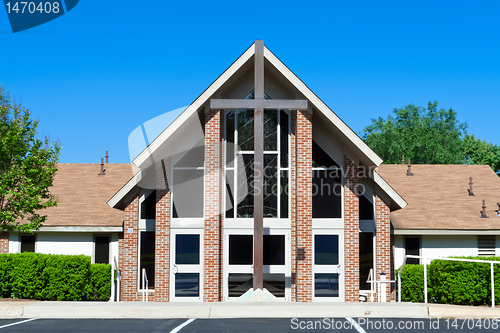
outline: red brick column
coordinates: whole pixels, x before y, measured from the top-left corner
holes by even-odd
[[[139,199],[136,195],[128,204],[125,209],[124,233],[123,238],[119,240],[119,266],[121,270],[121,300],[126,301],[135,301],[139,300],[138,292],[138,276],[137,272],[138,258],[138,209]]]
[[[167,180],[167,176],[170,172],[170,160],[169,158],[157,164],[156,171],[156,209],[155,234],[155,302],[164,302],[169,301],[170,265],[170,228],[171,206],[171,192]]]
[[[357,172],[357,167],[354,162],[344,155],[344,249],[345,295],[345,302],[359,302],[359,199],[356,193],[358,183]]]
[[[220,280],[222,263],[220,224],[220,210],[221,204],[220,195],[221,173],[221,153],[220,149],[221,143],[221,117],[222,111],[216,110],[209,110],[205,115],[205,155],[204,170],[205,174],[204,219],[204,252],[203,256],[204,264],[204,301],[209,302],[215,302],[220,301],[222,297],[221,282]]]
[[[296,284],[296,301],[301,302],[308,302],[312,301],[312,285],[313,281],[312,270],[312,188],[312,114],[307,111],[297,111],[296,149],[296,162],[297,168],[296,177],[297,189],[296,216],[297,229],[296,241],[297,261]]]
[[[9,253],[9,233],[7,232],[0,232],[0,253]]]
[[[375,220],[376,228],[376,255],[377,281],[382,272],[386,273],[386,278],[387,280],[391,279],[392,274],[391,269],[391,250],[390,227],[390,209],[386,203],[378,196],[376,196],[376,222]],[[390,292],[391,286],[387,284],[387,291],[388,301],[394,296]]]

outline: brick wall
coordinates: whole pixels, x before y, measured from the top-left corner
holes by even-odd
[[[344,254],[345,258],[344,261],[345,287],[345,302],[359,302],[359,199],[356,192],[358,183],[357,172],[357,167],[354,162],[344,155]]]
[[[171,194],[167,180],[167,176],[170,172],[170,158],[157,163],[156,174],[156,209],[155,232],[155,302],[162,302],[169,301],[170,266],[170,238]]]
[[[221,116],[223,112],[218,110],[210,110],[205,113],[205,160],[204,164],[205,172],[205,179],[204,214],[205,218],[204,223],[204,237],[203,258],[204,262],[203,287],[204,293],[203,297],[205,302],[216,302],[222,300],[221,275],[222,277],[222,249],[220,221],[220,212],[221,202],[220,198],[221,170],[221,153],[220,149],[221,135]]]
[[[312,187],[312,114],[307,111],[298,111],[296,122],[296,182],[297,186],[296,191],[296,258],[296,293],[295,297],[297,302],[308,302],[312,301],[312,285],[313,281],[312,270]]]
[[[377,270],[377,279],[379,279],[380,273],[385,272],[387,280],[392,279],[391,264],[391,246],[390,223],[390,209],[386,203],[378,196],[376,196],[376,256],[377,260],[376,264]],[[390,293],[392,287],[387,283],[387,290],[388,300],[394,297],[394,293]]]
[[[135,301],[139,300],[139,296],[137,292],[138,288],[138,278],[137,274],[138,256],[138,211],[139,199],[136,195],[127,205],[125,209],[125,216],[123,237],[119,241],[119,266],[121,270],[121,301]],[[128,233],[129,229],[132,233]]]
[[[9,253],[9,233],[7,232],[0,232],[0,253]]]

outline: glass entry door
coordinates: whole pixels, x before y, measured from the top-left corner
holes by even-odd
[[[226,301],[236,299],[253,287],[253,229],[226,229],[224,239],[224,256],[224,298]],[[290,231],[281,229],[270,230],[264,228],[264,275],[263,277],[264,287],[276,297],[286,301],[290,300],[290,273],[291,269],[290,264]]]
[[[171,229],[171,236],[170,281],[170,301],[203,301],[203,271],[202,266],[203,258],[202,254],[203,244],[203,230],[195,230]]]
[[[344,253],[343,230],[333,229],[328,230],[313,230],[313,301],[344,301],[344,276],[343,271]]]

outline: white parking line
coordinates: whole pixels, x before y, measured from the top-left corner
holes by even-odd
[[[366,333],[366,332],[355,320],[350,317],[345,317],[347,321],[349,321],[350,322],[352,326],[354,326],[359,333]]]
[[[1,326],[0,325],[0,329],[1,329],[12,326],[24,323],[38,319],[36,318],[31,318],[33,319],[29,319],[18,322],[13,323]]]
[[[179,332],[182,328],[186,326],[195,320],[196,318],[192,319],[190,319],[185,322],[182,324],[178,326],[171,331],[169,332],[171,333],[175,333]]]

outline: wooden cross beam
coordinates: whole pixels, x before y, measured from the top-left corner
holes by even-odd
[[[209,108],[218,110],[229,109],[254,109],[254,212],[254,261],[253,284],[254,290],[259,289],[263,289],[263,208],[264,194],[263,190],[264,178],[263,144],[264,138],[263,113],[265,109],[278,109],[307,110],[307,100],[288,100],[264,99],[264,45],[262,40],[255,40],[254,68],[254,99],[211,99]]]

